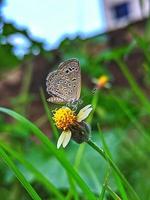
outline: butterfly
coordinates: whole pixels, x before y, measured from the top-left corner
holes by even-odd
[[[46,79],[46,85],[47,91],[50,96],[47,100],[48,101],[52,103],[60,104],[61,103],[69,103],[78,101],[80,97],[81,87],[81,73],[79,63],[80,62],[76,59],[70,59],[68,60],[63,62],[59,65],[57,70],[49,73]]]

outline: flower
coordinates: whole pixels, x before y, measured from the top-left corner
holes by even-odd
[[[86,140],[88,138],[85,135],[88,129],[88,128],[85,122],[82,121],[87,118],[92,110],[92,109],[91,105],[88,105],[86,106],[80,110],[78,114],[75,113],[75,111],[71,110],[71,108],[65,106],[58,109],[54,111],[53,120],[54,120],[57,127],[59,129],[63,130],[58,140],[57,144],[57,148],[60,148],[61,145],[65,148],[69,142],[71,138],[71,137],[79,143],[80,143]],[[81,138],[78,139],[79,135]],[[83,133],[83,137],[82,135]]]
[[[97,79],[94,80],[94,82],[96,85],[98,89],[100,89],[105,87],[107,87],[105,88],[110,87],[110,83],[109,82],[110,80],[108,76],[107,75],[103,75],[101,76]]]

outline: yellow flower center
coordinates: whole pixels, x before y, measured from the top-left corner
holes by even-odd
[[[77,120],[77,116],[74,114],[76,113],[69,108],[67,107],[63,107],[58,109],[57,109],[54,114],[53,117],[54,122],[55,120],[56,126],[60,129],[66,130],[70,127],[69,126],[74,124]]]
[[[98,83],[96,84],[100,87],[103,87],[107,84],[109,80],[108,76],[104,75],[102,76],[98,79]]]

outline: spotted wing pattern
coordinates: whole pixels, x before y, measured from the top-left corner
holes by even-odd
[[[47,91],[51,96],[51,97],[47,100],[53,103],[65,103],[75,101],[79,99],[80,98],[81,84],[81,74],[80,70],[79,61],[75,59],[70,59],[60,64],[57,70],[48,74],[46,81]]]

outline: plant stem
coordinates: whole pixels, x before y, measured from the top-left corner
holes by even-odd
[[[106,185],[108,184],[109,174],[110,176],[110,171],[109,166],[108,168],[105,175],[104,182],[102,186],[102,189],[100,195],[99,200],[103,200],[105,195],[106,189]]]
[[[143,105],[144,105],[148,112],[150,112],[150,105],[149,101],[145,95],[142,90],[139,86],[134,78],[128,69],[128,68],[124,62],[119,58],[115,58],[116,63],[117,63],[124,75],[128,81],[132,89]]]
[[[140,200],[140,199],[136,193],[133,189],[132,187],[121,172],[114,162],[112,160],[106,153],[107,152],[103,152],[105,151],[99,147],[94,143],[93,143],[90,139],[87,143],[96,151],[108,162],[109,162],[110,165],[113,170],[114,168],[114,170],[126,186],[130,191],[130,193],[131,193],[134,200]]]
[[[139,133],[143,135],[143,136],[147,142],[150,142],[150,137],[146,132],[145,128],[140,124],[142,123],[139,123],[135,116],[134,116],[130,110],[125,104],[123,101],[122,101],[115,95],[111,92],[111,95],[112,97],[116,102],[122,110],[133,124],[139,132]]]
[[[121,200],[121,198],[113,191],[112,190],[110,187],[111,186],[106,185],[106,188],[107,190],[113,198],[115,200]]]
[[[114,176],[119,189],[121,195],[123,200],[128,200],[128,198],[123,184],[121,179],[120,178],[113,169]],[[111,159],[112,161],[112,157],[111,152],[110,152],[106,142],[104,138],[104,136],[100,128],[100,126],[98,126],[98,128],[100,135],[104,150],[106,153]]]
[[[63,196],[55,186],[51,183],[49,179],[48,179],[37,169],[27,160],[23,157],[25,156],[17,152],[13,149],[9,147],[9,146],[2,142],[0,142],[0,146],[14,158],[16,159],[25,166],[28,170],[34,174],[37,180],[45,186],[50,193],[54,193],[60,200],[64,200],[64,197]]]
[[[55,139],[58,139],[58,131],[54,123],[53,124],[52,115],[49,108],[48,109],[48,104],[47,104],[43,89],[41,87],[40,90],[40,94],[41,98],[44,108],[46,114],[52,130],[53,132],[53,136],[54,134]]]
[[[49,151],[49,153],[54,155],[56,158],[62,165],[70,175],[76,182],[78,185],[83,191],[87,198],[87,199],[92,200],[96,200],[96,198],[92,191],[91,191],[89,187],[85,182],[80,176],[67,159],[65,155],[61,150],[57,150],[56,148],[46,135],[35,125],[30,121],[19,114],[9,109],[2,107],[0,107],[0,112],[4,113],[12,117],[30,129],[33,134],[40,140],[43,145],[43,149],[44,148]]]
[[[37,193],[25,177],[22,173],[15,165],[10,158],[6,153],[0,145],[0,156],[11,170],[12,170],[17,178],[21,183],[27,191],[29,195],[30,195],[33,200],[41,200],[40,196]]]
[[[93,115],[95,112],[97,106],[99,95],[99,90],[97,90],[94,95],[92,99],[92,100],[91,104],[93,109],[92,112],[88,118],[87,121],[90,125],[91,123],[92,125]]]

